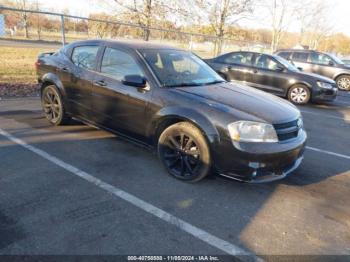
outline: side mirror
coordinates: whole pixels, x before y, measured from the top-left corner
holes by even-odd
[[[139,88],[145,88],[147,86],[147,82],[146,78],[140,75],[126,75],[122,81],[123,84],[129,86],[131,86]]]
[[[329,61],[329,66],[334,66],[336,64],[332,61]]]
[[[299,72],[300,71],[303,71],[303,68],[302,67],[298,67]]]

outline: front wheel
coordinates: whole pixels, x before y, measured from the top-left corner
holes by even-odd
[[[338,77],[336,81],[337,85],[339,90],[348,91],[350,91],[350,76],[344,75],[339,77]]]
[[[199,181],[208,175],[210,171],[211,162],[210,151],[206,140],[201,131],[193,125],[187,122],[181,122],[173,125],[164,130],[164,132],[160,135],[158,143],[158,155],[170,175],[178,179],[188,181],[195,182]]]
[[[53,125],[57,125],[55,126],[62,125],[68,123],[70,118],[69,117],[66,113],[64,108],[62,99],[60,94],[55,85],[49,85],[44,88],[42,92],[42,98],[41,96],[42,105],[45,116],[49,122]]]
[[[306,86],[302,85],[298,85],[294,86],[289,89],[288,96],[289,101],[290,101],[295,104],[302,105],[307,104],[310,100],[311,96],[310,91]]]

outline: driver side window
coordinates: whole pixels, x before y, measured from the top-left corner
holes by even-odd
[[[122,51],[115,49],[106,47],[102,61],[101,69],[101,73],[102,73],[115,79],[120,81],[124,79],[125,76],[130,75],[134,75],[145,76],[142,70],[132,56]]]

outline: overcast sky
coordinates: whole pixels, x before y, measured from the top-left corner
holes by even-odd
[[[108,10],[105,5],[102,4],[103,1],[89,0],[40,0],[41,3],[44,9],[58,11],[68,9],[71,15],[87,16],[91,13]],[[335,31],[344,33],[350,37],[350,0],[331,0],[333,9],[330,13],[331,21],[335,28]],[[241,25],[256,28],[261,26],[261,22],[255,21],[246,21],[241,23]],[[290,28],[295,31],[298,28],[294,27]]]

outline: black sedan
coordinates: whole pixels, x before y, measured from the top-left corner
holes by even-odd
[[[279,56],[252,52],[232,52],[206,61],[211,67],[227,80],[242,83],[282,97],[286,97],[292,102],[296,104],[307,104],[311,99],[314,101],[331,101],[337,98],[337,87],[335,82],[331,79],[319,75],[306,73],[302,72],[291,63]]]
[[[203,61],[191,53],[165,46],[137,43],[94,40],[72,43],[53,54],[41,55],[36,63],[38,76],[41,87],[42,106],[47,119],[54,125],[67,124],[72,117],[110,131],[157,150],[160,158],[170,175],[185,181],[199,181],[213,170],[221,174],[244,181],[251,182],[271,181],[284,178],[299,166],[303,158],[306,136],[299,110],[291,104],[276,97],[249,87],[234,85],[225,81]]]

